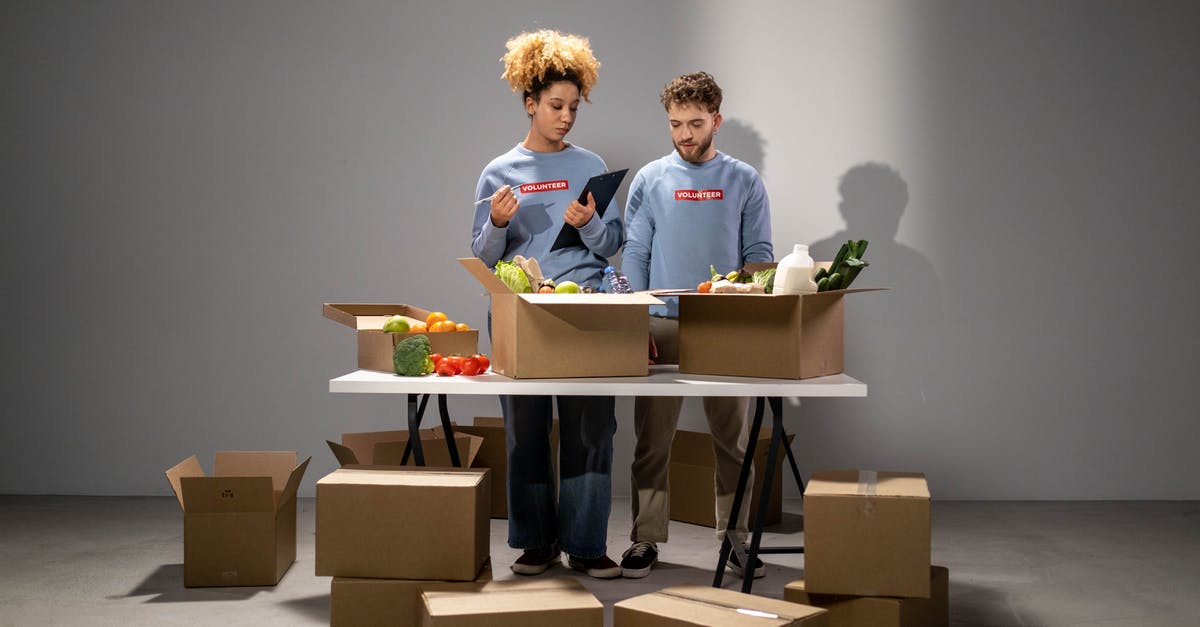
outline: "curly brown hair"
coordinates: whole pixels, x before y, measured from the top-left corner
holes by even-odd
[[[584,100],[590,102],[589,94],[597,80],[600,64],[592,52],[587,38],[546,29],[522,33],[508,40],[506,44],[508,51],[500,60],[506,67],[501,77],[509,81],[513,91],[522,91],[523,97],[536,96],[553,83],[564,80],[575,84]]]
[[[696,104],[704,108],[710,113],[719,113],[723,95],[722,90],[710,74],[700,71],[679,76],[667,84],[660,95],[660,99],[664,107],[668,110],[672,104],[684,105],[689,104]]]

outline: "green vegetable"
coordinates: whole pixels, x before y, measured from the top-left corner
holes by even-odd
[[[814,276],[814,281],[819,281],[823,278],[827,277],[829,273],[828,269],[824,267],[820,267],[817,271]]]
[[[829,277],[825,276],[817,281],[818,292],[828,291],[829,287]]]
[[[754,273],[752,279],[753,282],[763,287],[765,293],[769,294],[773,292],[773,284],[776,272],[776,268],[768,268]]]
[[[533,291],[529,280],[524,270],[514,262],[501,260],[496,264],[495,273],[514,293],[530,293]]]
[[[834,272],[829,275],[828,288],[830,290],[836,290],[842,288],[843,275],[839,272]]]
[[[432,350],[428,337],[422,333],[399,342],[395,347],[393,353],[393,362],[395,374],[402,376],[419,376],[433,371],[433,365],[430,357]]]

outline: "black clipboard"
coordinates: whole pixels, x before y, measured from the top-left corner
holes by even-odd
[[[598,216],[603,217],[605,211],[612,200],[628,169],[621,169],[612,171],[591,177],[577,200],[586,205],[587,195],[590,190],[596,203],[595,211]],[[564,224],[552,246],[551,251],[572,246],[582,246],[583,244],[577,228],[568,224]]]

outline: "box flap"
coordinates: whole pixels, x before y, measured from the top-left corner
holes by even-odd
[[[360,463],[353,450],[346,446],[326,439],[327,444],[334,455],[340,466],[357,465]]]
[[[473,425],[477,427],[493,427],[504,428],[503,417],[486,417],[476,416],[474,418]]]
[[[422,431],[421,438],[426,465],[431,466],[452,466],[444,438],[441,433],[431,436]],[[401,465],[403,454],[408,445],[408,439],[375,443],[372,454],[373,464],[382,465]],[[469,467],[478,454],[483,442],[483,437],[462,432],[455,432],[454,438],[456,447],[462,467]],[[416,465],[410,454],[409,465]]]
[[[349,433],[342,433],[342,444],[352,451],[357,461],[354,463],[369,465],[375,463],[373,458],[375,446],[378,442],[400,441],[407,442],[408,436],[408,430],[392,430],[388,431]]]
[[[276,507],[288,501],[288,499],[295,497],[298,491],[299,486],[311,458],[311,455],[294,468],[290,474],[285,486],[279,494],[276,504]]]
[[[573,579],[559,578],[534,584],[514,581],[490,582],[473,591],[428,591],[422,593],[425,604],[431,616],[444,616],[523,613],[541,611],[584,609],[602,612],[603,606],[599,600],[583,586]]]
[[[213,476],[211,477],[182,477],[181,482],[185,511],[189,514],[250,512],[275,512],[275,494],[270,476]]]
[[[469,258],[459,258],[458,261],[469,273],[477,279],[490,294],[513,294],[512,290],[501,280],[495,275],[493,270],[489,268],[481,260],[476,257]]]
[[[182,508],[186,511],[184,504],[184,500],[180,481],[182,477],[203,477],[205,474],[195,454],[191,456],[172,467],[165,472],[167,478]]]
[[[926,479],[923,473],[858,470],[815,470],[805,488],[805,496],[834,495],[895,497],[918,498],[929,499],[930,495]]]
[[[240,476],[248,477],[267,476],[271,478],[274,491],[283,490],[298,462],[298,454],[294,451],[216,451],[214,458],[214,477],[227,477]]]
[[[381,330],[384,321],[391,315],[401,315],[417,321],[425,322],[430,312],[422,308],[404,304],[335,303],[323,303],[323,316],[345,326],[358,330]]]

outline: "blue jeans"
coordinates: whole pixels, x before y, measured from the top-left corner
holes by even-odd
[[[557,400],[559,420],[559,494],[556,502],[550,440],[554,396],[506,396],[501,398],[505,424],[508,467],[507,482],[509,522],[509,546],[520,549],[542,549],[558,545],[570,555],[586,559],[606,555],[607,526],[611,509],[611,481],[613,438],[616,428],[614,397],[558,396]]]

